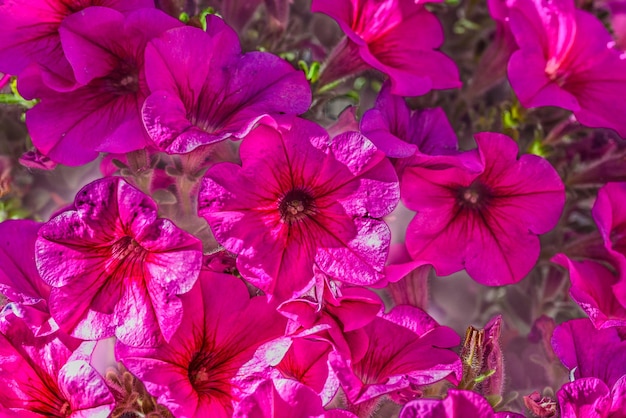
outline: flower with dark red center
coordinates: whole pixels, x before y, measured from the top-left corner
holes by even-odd
[[[157,207],[153,200],[117,176],[96,181],[84,187],[77,195],[73,208],[59,214],[41,227],[36,245],[37,267],[44,281],[52,287],[49,302],[52,315],[62,329],[79,338],[93,340],[105,338],[115,335],[127,344],[144,346],[158,343],[162,338],[169,341],[182,320],[182,303],[177,296],[190,290],[198,276],[202,261],[202,246],[199,240],[176,227],[171,221],[157,217]]]
[[[445,167],[407,167],[402,178],[401,189],[402,198],[407,207],[418,212],[407,228],[406,246],[413,259],[432,264],[439,275],[448,275],[465,268],[469,275],[480,283],[488,285],[503,285],[519,281],[529,272],[538,259],[540,247],[537,235],[547,232],[555,226],[560,216],[565,200],[564,186],[555,170],[545,159],[529,154],[517,158],[518,148],[514,141],[504,135],[492,133],[482,133],[475,136],[478,149],[460,155],[456,164]]]
[[[391,164],[369,141],[355,131],[341,134],[331,140],[323,129],[314,123],[294,117],[292,126],[281,126],[278,130],[267,126],[260,126],[244,139],[240,148],[242,167],[231,163],[221,163],[208,170],[201,187],[198,213],[207,220],[218,242],[228,250],[238,255],[237,267],[242,276],[264,291],[285,300],[312,284],[314,264],[333,277],[345,282],[366,285],[380,280],[389,244],[389,229],[381,218],[390,212],[397,202],[397,180]]]
[[[246,393],[246,363],[252,359],[257,348],[263,344],[283,336],[286,320],[277,313],[275,305],[267,303],[267,297],[250,298],[245,285],[240,279],[223,274],[203,272],[195,287],[181,297],[185,306],[184,317],[180,327],[168,344],[163,344],[154,348],[133,348],[120,343],[116,347],[116,355],[130,371],[141,379],[152,394],[177,417],[226,417],[232,415],[234,403]]]

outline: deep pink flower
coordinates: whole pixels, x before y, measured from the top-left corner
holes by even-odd
[[[612,388],[606,385],[602,380],[595,378],[586,378],[578,379],[570,383],[565,383],[557,393],[561,418],[617,418],[624,417],[626,412],[626,376],[623,376]]]
[[[404,98],[391,94],[390,84],[386,82],[383,86],[376,100],[374,107],[364,113],[360,125],[361,132],[392,160],[400,178],[405,167],[414,163],[414,154],[424,155],[444,155],[457,154],[458,144],[456,135],[449,122],[442,108],[425,109],[413,111],[408,107]]]
[[[545,160],[534,155],[524,155],[517,159],[518,145],[506,135],[491,133],[475,134],[478,149],[463,154],[463,164],[437,169],[421,167],[409,167],[405,169],[401,187],[402,198],[407,207],[418,212],[407,228],[406,244],[412,258],[433,264],[438,275],[449,275],[464,268],[473,279],[485,285],[502,285],[518,282],[532,269],[538,259],[540,249],[538,235],[548,232],[556,225],[564,205],[565,196],[563,184],[554,168]],[[471,171],[464,163],[473,160]]]
[[[510,0],[508,4],[510,26],[520,49],[511,56],[508,66],[510,84],[524,107],[556,106],[572,111],[581,124],[592,127],[612,128],[622,136],[626,136],[626,126],[623,115],[626,111],[626,105],[622,99],[626,93],[626,59],[614,46],[613,39],[601,21],[591,14],[576,8],[573,0],[555,0],[548,2],[540,0]]]
[[[89,363],[83,350],[78,350],[73,354],[59,339],[52,336],[36,338],[22,321],[11,314],[4,313],[0,317],[0,398],[0,406],[17,413],[18,417],[33,418],[40,417],[107,418],[113,409],[114,399],[103,379]],[[5,417],[4,413],[0,409],[0,416]]]
[[[220,163],[209,169],[202,183],[199,201],[199,212],[208,222],[218,242],[231,252],[238,254],[237,266],[243,277],[266,292],[285,300],[312,285],[314,264],[331,276],[345,282],[362,285],[372,284],[380,279],[389,243],[389,229],[381,218],[392,210],[398,199],[397,179],[391,165],[372,143],[356,132],[342,134],[329,141],[328,134],[314,123],[294,117],[292,126],[281,126],[278,130],[261,125],[243,140],[240,151],[242,167],[232,163]]]
[[[44,281],[53,287],[49,302],[51,314],[62,329],[79,338],[93,340],[109,337],[115,335],[126,344],[144,346],[158,343],[162,335],[168,342],[182,321],[182,302],[177,296],[190,290],[199,275],[202,259],[202,246],[199,240],[178,228],[169,220],[157,217],[157,207],[153,200],[118,177],[96,180],[77,193],[73,209],[62,212],[41,227],[36,245],[37,267]]]
[[[603,380],[608,387],[612,387],[622,376],[626,375],[626,350],[625,327],[614,327],[597,330],[590,320],[585,318],[570,320],[561,324],[555,329],[552,340],[554,351],[564,365],[573,372],[574,379],[593,377]]]
[[[420,2],[409,0],[312,0],[312,11],[326,14],[336,20],[346,35],[329,59],[320,80],[322,85],[335,79],[366,69],[370,66],[388,75],[391,81],[391,93],[404,96],[415,96],[424,94],[433,89],[457,88],[461,86],[458,71],[453,61],[442,53],[434,49],[441,47],[444,40],[441,24]]]
[[[329,355],[330,362],[350,402],[356,404],[395,391],[416,389],[420,386],[427,385],[446,378],[457,384],[461,375],[461,363],[457,354],[447,349],[459,344],[460,338],[452,329],[439,325],[430,316],[420,309],[411,306],[403,305],[394,307],[388,314],[381,313],[371,322],[358,330],[345,333],[351,356],[348,357],[336,351]]]
[[[189,292],[182,296],[185,305],[184,318],[181,325],[169,343],[151,349],[133,348],[119,343],[116,347],[116,355],[130,371],[142,380],[151,394],[157,397],[159,402],[168,407],[176,417],[227,417],[233,413],[233,402],[238,401],[246,393],[245,380],[247,371],[244,365],[251,359],[259,346],[283,335],[286,322],[276,311],[276,306],[267,302],[267,297],[255,297],[251,299],[243,282],[232,276],[215,273],[203,272],[195,287]]]
[[[442,400],[428,399],[424,399],[416,400],[406,404],[400,413],[400,418],[445,418],[468,417],[493,418],[523,418],[523,415],[509,412],[494,412],[488,401],[477,393],[464,390],[450,389],[446,398]]]
[[[26,97],[37,96],[42,101],[26,113],[26,123],[36,148],[54,161],[69,165],[80,165],[95,159],[100,152],[124,153],[144,148],[150,143],[141,118],[141,107],[149,92],[144,73],[144,51],[147,41],[166,30],[182,25],[179,21],[156,9],[142,9],[126,15],[112,9],[100,7],[91,7],[64,19],[59,31],[66,56],[81,87],[69,92],[61,93],[46,88],[38,83],[37,77],[25,76],[20,79],[19,90]],[[99,22],[95,29],[94,22]]]
[[[623,204],[626,200],[626,183],[608,183],[599,190],[597,198],[592,211],[593,217],[604,240],[606,246],[609,251],[616,256],[621,255],[626,260],[626,209]],[[626,296],[622,300],[626,304]]]
[[[142,8],[154,8],[154,2],[150,0],[28,0],[5,0],[0,5],[0,71],[18,75],[26,68],[31,65],[35,65],[41,69],[43,80],[49,87],[65,90],[77,86],[72,69],[64,55],[59,35],[59,26],[69,16],[91,6],[99,6],[111,8],[125,13]]]
[[[158,38],[151,41],[146,50],[146,79],[152,93],[146,100],[143,110],[143,119],[150,137],[159,148],[170,153],[185,153],[205,144],[209,144],[231,137],[242,138],[261,120],[268,115],[288,114],[293,115],[303,113],[308,109],[311,101],[310,89],[302,71],[297,71],[287,62],[270,53],[256,52],[242,54],[237,34],[218,17],[210,15],[207,19],[208,33],[193,27],[185,27],[169,30]]]

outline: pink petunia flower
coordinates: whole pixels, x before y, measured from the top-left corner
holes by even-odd
[[[406,96],[422,95],[433,89],[459,88],[461,85],[457,68],[453,61],[441,52],[434,50],[441,46],[444,40],[441,24],[421,3],[412,0],[312,0],[312,11],[326,14],[335,19],[346,35],[330,56],[320,79],[320,86],[371,67],[388,75],[391,81],[391,93]]]
[[[199,417],[226,417],[232,415],[235,401],[240,400],[246,392],[245,381],[247,371],[244,365],[251,359],[259,346],[283,335],[286,322],[276,311],[276,306],[267,302],[267,297],[255,297],[251,299],[243,282],[235,277],[216,273],[203,272],[195,287],[182,297],[185,307],[184,318],[180,327],[169,343],[150,349],[134,348],[119,343],[116,347],[116,356],[129,370],[143,381],[151,394],[157,397],[159,402],[169,408],[176,417],[186,418]]]
[[[50,287],[41,278],[37,270],[35,259],[35,244],[41,224],[30,220],[8,220],[0,223],[0,293],[10,301],[9,307],[15,315],[23,319],[33,332],[35,336],[45,336],[58,330],[58,325],[50,316],[47,300],[50,294]]]
[[[287,114],[292,115],[303,113],[308,109],[311,101],[310,89],[302,71],[297,71],[285,61],[272,54],[261,52],[242,53],[236,33],[217,16],[208,16],[207,21],[208,33],[193,27],[185,27],[169,30],[158,38],[151,41],[146,50],[146,79],[152,93],[147,99],[143,108],[143,120],[150,137],[157,147],[170,153],[186,153],[202,145],[213,143],[231,137],[242,138],[260,121],[269,115]]]
[[[361,329],[345,333],[350,350],[350,357],[336,351],[329,355],[330,362],[350,402],[356,404],[370,400],[387,393],[404,390],[412,391],[420,386],[428,385],[446,378],[457,384],[461,375],[461,363],[458,355],[448,349],[459,344],[460,338],[452,329],[439,325],[430,316],[420,309],[410,306],[402,305],[394,308],[387,314],[381,312],[375,319]]]
[[[457,138],[442,108],[427,109],[412,111],[408,106],[404,98],[391,94],[390,84],[385,82],[376,100],[374,107],[363,114],[360,125],[361,132],[392,160],[400,177],[404,167],[414,162],[413,155],[417,153],[424,155],[448,155],[457,153],[458,145]]]
[[[26,68],[34,65],[41,69],[44,83],[52,88],[63,90],[71,89],[77,86],[73,71],[64,54],[59,35],[59,27],[66,18],[91,6],[99,6],[111,8],[125,13],[142,8],[154,8],[154,2],[150,0],[59,0],[50,1],[45,0],[5,0],[0,5],[0,72],[4,72],[19,75]]]
[[[572,111],[582,125],[615,129],[622,137],[626,136],[626,125],[622,116],[626,111],[626,105],[622,99],[626,92],[626,59],[614,45],[613,39],[601,21],[588,12],[577,10],[573,0],[553,0],[548,2],[539,0],[511,0],[507,2],[510,27],[519,48],[509,59],[508,74],[511,85],[524,107],[556,106]]]
[[[36,338],[24,322],[10,313],[5,312],[0,317],[0,394],[0,406],[17,413],[15,416],[27,418],[48,417],[56,417],[83,418],[87,417],[102,418],[108,417],[114,407],[114,399],[103,379],[93,367],[89,364],[87,354],[82,348],[73,353],[57,338],[51,336]],[[0,407],[0,416],[5,416]]]
[[[540,247],[537,235],[548,232],[556,225],[563,209],[565,196],[563,183],[554,169],[545,159],[532,155],[524,155],[517,159],[518,145],[506,135],[492,133],[475,134],[478,149],[464,154],[463,164],[437,169],[421,167],[409,167],[405,169],[401,189],[402,198],[407,207],[417,211],[407,230],[406,244],[412,258],[433,264],[438,275],[449,275],[464,268],[473,279],[485,285],[501,285],[514,283],[522,279],[533,267],[539,256]],[[472,161],[472,170],[464,164]]]
[[[65,19],[59,30],[66,57],[73,69],[76,79],[82,85],[70,92],[60,93],[44,87],[35,75],[21,77],[19,84],[20,92],[26,97],[39,97],[41,101],[26,113],[26,123],[34,145],[42,153],[54,161],[68,165],[80,165],[95,159],[99,152],[124,153],[144,148],[150,143],[141,118],[141,107],[149,92],[144,73],[144,50],[147,42],[164,31],[182,25],[179,21],[156,9],[142,9],[126,15],[112,9],[100,7],[90,7]]]
[[[626,412],[626,376],[624,376],[612,387],[607,386],[602,380],[595,378],[586,378],[578,379],[572,382],[564,384],[557,393],[557,397],[559,405],[561,418],[616,418],[623,417]]]
[[[312,285],[314,264],[329,275],[347,283],[367,285],[380,280],[389,245],[389,229],[381,218],[390,212],[397,203],[398,195],[397,179],[391,165],[372,143],[356,132],[341,134],[330,141],[326,132],[315,123],[294,118],[291,126],[281,126],[278,130],[262,125],[244,139],[240,148],[242,167],[232,163],[217,164],[208,170],[201,187],[198,213],[207,220],[218,242],[231,252],[238,254],[237,266],[242,276],[264,291],[283,300],[290,298]]]
[[[52,287],[49,302],[51,314],[62,329],[76,337],[89,340],[103,339],[114,335],[127,344],[141,346],[157,344],[163,337],[168,342],[182,321],[182,303],[178,296],[190,290],[198,276],[202,261],[202,246],[199,240],[178,228],[169,220],[157,217],[157,207],[153,200],[117,176],[96,181],[84,187],[77,195],[72,209],[62,212],[41,227],[36,245],[37,266],[43,280]]]
[[[424,399],[416,400],[406,404],[400,413],[400,418],[444,418],[467,417],[496,418],[522,418],[524,415],[508,412],[495,412],[487,400],[478,394],[474,392],[464,390],[450,389],[445,399],[441,400],[429,399]]]

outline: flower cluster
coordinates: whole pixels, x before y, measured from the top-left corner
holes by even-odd
[[[428,4],[419,0],[313,0],[306,5],[286,0],[159,1],[137,0],[0,0],[0,90],[0,101],[23,107],[30,148],[0,159],[0,196],[2,205],[0,227],[0,417],[288,417],[521,417],[522,403],[535,416],[626,418],[626,177],[622,93],[626,92],[626,57],[596,14],[578,9],[572,0],[490,0],[482,15],[497,27],[480,60],[443,46],[453,4]],[[515,361],[503,368],[508,355],[541,363],[548,380],[514,387]],[[65,172],[79,180],[61,192],[52,176]],[[464,18],[453,24],[457,36],[478,26]],[[45,195],[24,215],[30,195]],[[615,33],[620,34],[618,9],[612,8]],[[49,181],[43,192],[37,188],[38,175]],[[436,288],[456,280],[443,297]],[[525,307],[523,295],[537,299]],[[557,326],[551,317],[569,319]],[[506,396],[515,389],[523,398]]]

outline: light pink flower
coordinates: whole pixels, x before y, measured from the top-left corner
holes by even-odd
[[[453,61],[442,53],[435,50],[441,46],[444,40],[441,24],[421,3],[409,0],[314,0],[311,7],[312,11],[326,14],[336,20],[346,35],[345,39],[338,45],[326,64],[320,80],[321,85],[347,75],[362,71],[370,66],[388,75],[391,81],[391,93],[404,96],[415,96],[424,94],[433,89],[457,88],[461,86],[458,71]]]
[[[157,217],[157,207],[153,200],[117,176],[96,181],[84,187],[77,195],[72,209],[62,212],[41,227],[36,245],[37,267],[44,281],[53,287],[49,302],[51,314],[62,329],[79,338],[93,340],[114,336],[131,345],[155,345],[162,337],[169,341],[181,322],[183,307],[178,295],[189,291],[198,277],[202,260],[202,246],[199,240],[178,228],[169,220]]]
[[[537,235],[550,231],[556,224],[561,214],[565,199],[564,186],[556,171],[547,161],[534,155],[524,155],[517,159],[518,145],[504,134],[482,133],[474,135],[479,149],[463,154],[458,165],[437,169],[422,167],[409,167],[404,170],[401,193],[403,201],[409,209],[418,211],[407,230],[406,245],[413,259],[432,263],[438,275],[449,275],[464,268],[473,279],[485,285],[502,285],[518,282],[533,268],[539,256],[540,247]],[[471,162],[471,169],[466,166]]]
[[[134,374],[144,382],[149,392],[178,417],[226,417],[232,415],[234,403],[246,393],[247,369],[243,366],[251,359],[259,346],[269,341],[283,336],[286,322],[276,311],[276,305],[268,304],[267,297],[255,297],[251,299],[243,282],[235,277],[216,273],[203,272],[195,287],[189,292],[182,296],[185,308],[182,324],[169,343],[147,349],[130,347],[120,343],[116,347],[116,356]]]
[[[508,74],[511,85],[522,104],[526,107],[556,106],[572,111],[582,125],[615,129],[622,137],[626,136],[626,126],[623,116],[626,111],[626,105],[622,99],[626,93],[626,59],[614,46],[613,39],[601,21],[591,14],[576,8],[573,0],[553,0],[548,2],[540,0],[511,0],[507,1],[510,27],[519,48],[511,57],[508,66]]]
[[[276,129],[261,125],[244,139],[240,148],[242,167],[232,163],[218,164],[209,169],[202,183],[199,200],[199,214],[207,220],[218,242],[231,252],[238,254],[237,266],[242,276],[261,289],[284,300],[312,285],[314,264],[331,276],[348,283],[367,285],[380,280],[389,245],[389,229],[381,218],[392,211],[398,199],[397,179],[391,165],[372,143],[356,132],[343,133],[330,141],[327,133],[315,123],[295,118],[292,125]]]
[[[0,392],[0,406],[16,412],[16,416],[27,418],[46,417],[97,418],[107,418],[113,409],[114,399],[103,379],[89,363],[82,350],[72,353],[59,339],[52,336],[36,338],[27,326],[18,318],[9,313],[5,313],[0,316]],[[0,415],[4,417],[4,412],[0,411]]]

